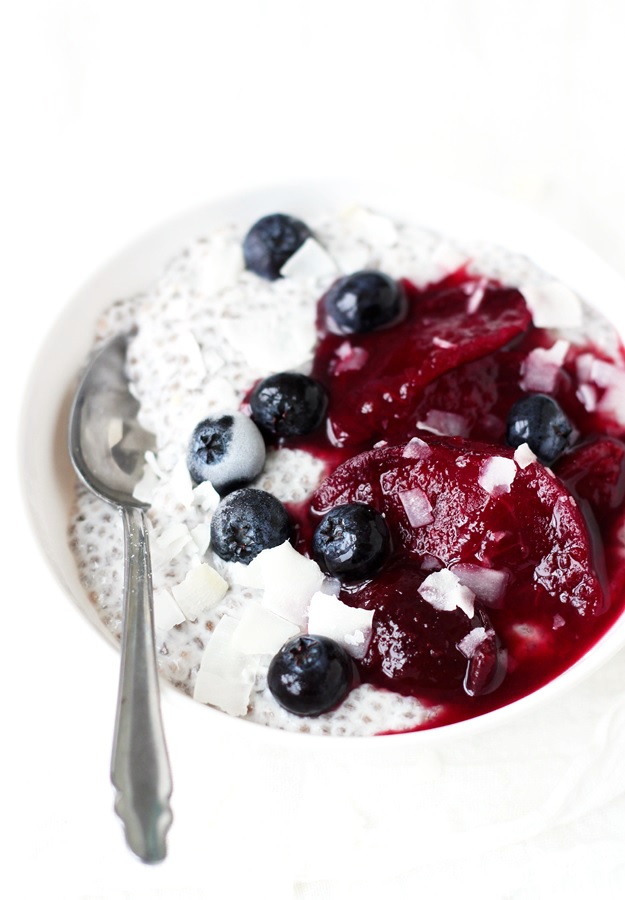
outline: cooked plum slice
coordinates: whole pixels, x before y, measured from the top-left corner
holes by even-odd
[[[596,513],[604,513],[617,510],[621,507],[625,498],[625,444],[616,438],[602,437],[591,440],[568,453],[559,461],[556,472],[574,494],[588,501]]]
[[[352,446],[382,438],[388,429],[396,431],[399,422],[411,425],[423,388],[439,376],[463,364],[486,356],[511,343],[531,326],[531,317],[521,293],[515,289],[502,287],[496,283],[472,277],[461,271],[430,287],[420,291],[406,281],[404,287],[408,302],[408,314],[399,325],[384,331],[353,336],[326,334],[317,348],[314,375],[330,389],[329,432],[337,446]],[[341,397],[350,397],[349,405],[340,401]]]
[[[486,615],[478,610],[470,619],[462,609],[441,610],[434,607],[420,595],[419,590],[425,576],[417,567],[397,561],[389,566],[384,576],[367,583],[355,594],[346,594],[345,601],[375,611],[372,636],[368,650],[360,666],[375,683],[405,694],[415,693],[436,700],[464,691],[471,696],[489,693],[499,685],[505,673],[505,656]]]
[[[509,571],[511,576],[502,604],[520,611],[556,614],[569,607],[583,617],[601,613],[606,608],[601,586],[596,575],[589,532],[577,503],[561,481],[537,461],[522,468],[514,461],[512,449],[450,438],[416,438],[405,445],[381,448],[360,454],[339,466],[316,491],[311,505],[313,516],[323,515],[335,505],[355,501],[368,503],[386,516],[396,552],[418,564],[429,557],[448,567],[460,562]],[[416,527],[410,524],[408,499],[417,491],[424,495],[430,508],[426,522]]]

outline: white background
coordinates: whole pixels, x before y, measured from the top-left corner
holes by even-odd
[[[420,854],[427,816],[416,810],[414,858],[392,861],[392,852],[353,854],[344,870],[324,864],[322,833],[366,827],[340,804],[300,827],[305,847],[297,844],[298,823],[276,816],[269,786],[246,801],[236,784],[257,765],[261,780],[268,765],[218,747],[181,747],[175,737],[175,715],[166,708],[180,802],[170,860],[149,870],[127,857],[113,814],[107,772],[116,675],[114,655],[89,641],[68,648],[59,637],[75,613],[49,574],[28,532],[16,482],[13,438],[23,384],[37,348],[63,304],[100,263],[143,230],[180,211],[242,186],[313,175],[427,172],[457,178],[523,203],[576,234],[625,275],[625,164],[623,118],[625,8],[621,0],[377,0],[232,0],[228,2],[81,0],[0,2],[0,227],[4,320],[2,332],[3,402],[10,414],[3,447],[6,474],[2,659],[4,785],[2,815],[9,895],[75,898],[229,897],[246,888],[250,897],[414,896],[478,896],[490,898],[593,895],[617,898],[624,890],[625,738],[621,717],[594,721],[591,694],[578,695],[589,718],[587,729],[572,720],[572,700],[555,727],[553,715],[543,713],[545,743],[534,737],[524,749],[551,770],[550,746],[561,749],[562,733],[605,750],[611,734],[621,751],[602,764],[602,785],[591,784],[575,815],[543,819],[515,832],[492,854],[483,839],[426,859]],[[368,772],[355,769],[348,791],[400,790],[414,772]],[[282,775],[292,793],[314,787],[320,773],[283,761]],[[625,665],[616,659],[592,684],[618,696]],[[208,796],[195,793],[194,767],[208,768],[216,782]],[[497,741],[467,748],[467,754],[498,753]],[[205,805],[206,830],[191,825],[184,812],[193,810],[194,823]],[[398,824],[388,797],[388,832]],[[462,772],[454,768],[447,780],[461,784]],[[100,706],[101,722],[87,713]]]

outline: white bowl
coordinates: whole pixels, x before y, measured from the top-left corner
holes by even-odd
[[[340,180],[278,185],[219,199],[162,224],[111,259],[83,286],[62,312],[37,357],[26,393],[20,441],[24,494],[35,533],[54,573],[82,612],[102,634],[108,636],[83,591],[66,538],[74,477],[67,454],[66,437],[68,409],[77,374],[90,350],[97,315],[113,300],[137,292],[158,276],[165,263],[189,241],[213,227],[233,220],[249,223],[265,213],[278,210],[291,211],[305,220],[355,201],[462,239],[483,239],[523,253],[571,287],[613,322],[625,339],[625,282],[584,245],[530,213],[509,203],[458,184],[415,178],[410,184],[392,185]],[[168,701],[184,707],[190,735],[217,732],[239,733],[247,741],[276,742],[284,748],[301,750],[305,747],[351,753],[388,753],[389,744],[406,749],[469,736],[507,721],[554,698],[598,668],[625,644],[625,616],[621,616],[606,635],[577,663],[546,686],[521,700],[478,718],[422,732],[371,738],[330,738],[282,732],[247,723],[198,704],[172,690]]]

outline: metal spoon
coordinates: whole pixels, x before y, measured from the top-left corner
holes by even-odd
[[[125,370],[128,335],[121,335],[108,342],[91,360],[78,387],[70,413],[69,446],[71,459],[80,478],[96,494],[119,509],[124,522],[125,560],[124,610],[122,633],[120,681],[110,777],[117,791],[115,809],[124,823],[127,845],[144,862],[158,862],[166,857],[166,835],[172,820],[170,804],[172,782],[161,717],[154,636],[150,556],[144,517],[147,506],[133,497],[133,489],[142,475],[145,451],[153,447],[153,436],[141,428],[136,419],[139,404],[129,391]]]

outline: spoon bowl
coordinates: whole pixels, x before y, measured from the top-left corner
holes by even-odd
[[[91,359],[75,393],[69,420],[69,451],[76,472],[88,488],[120,511],[124,526],[125,558],[124,607],[120,680],[110,778],[117,790],[115,809],[124,823],[127,843],[136,855],[145,862],[158,862],[166,856],[166,835],[172,820],[169,802],[173,789],[161,717],[154,634],[150,556],[145,523],[146,505],[134,498],[133,491],[142,474],[146,450],[152,449],[155,439],[137,423],[138,404],[129,391],[125,371],[128,335],[121,335],[109,340]]]

